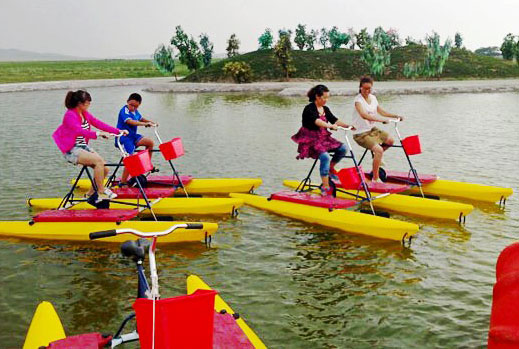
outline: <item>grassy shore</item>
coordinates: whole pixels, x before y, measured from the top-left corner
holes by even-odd
[[[45,81],[76,80],[101,79],[136,78],[163,77],[164,76],[153,64],[151,60],[90,60],[86,61],[50,61],[28,62],[0,62],[0,83],[11,83]],[[184,76],[188,74],[187,66],[181,64],[177,61],[175,67],[175,73],[179,76]]]
[[[361,59],[361,52],[357,50],[340,49],[335,52],[327,50],[305,51],[295,50],[291,52],[296,71],[291,75],[291,79],[334,80],[356,80],[362,75],[370,73],[368,67]],[[467,50],[453,48],[440,79],[491,79],[514,78],[519,77],[519,66],[516,62],[503,60],[498,58],[477,55]],[[279,81],[284,79],[284,75],[276,61],[271,50],[262,50],[248,53],[228,59],[222,60],[187,76],[181,81],[190,82],[221,82],[230,80],[223,72],[223,66],[230,61],[242,61],[247,63],[252,67],[253,81]],[[395,48],[391,54],[391,62],[383,76],[376,80],[406,80],[403,72],[404,64],[411,61],[422,62],[425,56],[426,50],[425,46],[415,45]]]

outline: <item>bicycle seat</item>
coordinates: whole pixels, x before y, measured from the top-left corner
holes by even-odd
[[[146,248],[150,247],[150,242],[146,239],[139,239],[137,240],[131,240],[124,242],[121,246],[121,253],[126,257],[132,257],[135,261],[139,260],[143,261],[145,258]]]

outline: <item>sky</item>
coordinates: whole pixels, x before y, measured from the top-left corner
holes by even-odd
[[[161,0],[0,0],[0,49],[16,49],[47,53],[54,53],[85,57],[105,58],[126,55],[152,54],[160,43],[168,44],[176,26],[180,24],[186,32],[198,39],[200,33],[206,33],[214,44],[214,53],[225,53],[227,39],[235,32],[241,43],[239,52],[254,51],[258,46],[257,38],[269,27],[275,32],[283,28],[294,30],[297,24],[306,24],[308,29],[336,26],[345,33],[351,27],[357,32],[366,26],[371,33],[376,26],[397,29],[402,39],[408,36],[421,40],[434,30],[440,34],[442,41],[449,37],[453,39],[456,32],[461,32],[464,46],[472,50],[485,46],[500,46],[505,35],[511,33],[519,35],[519,0],[468,1],[450,0],[380,0],[362,1],[338,0],[298,1],[274,0],[195,0],[189,1]]]

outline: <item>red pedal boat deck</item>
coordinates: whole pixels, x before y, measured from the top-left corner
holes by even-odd
[[[415,183],[415,179],[411,172],[394,171],[386,170],[387,181],[393,182],[392,181],[396,182]],[[435,181],[439,179],[438,175],[422,174],[417,174],[421,184],[427,184]],[[366,172],[365,171],[365,175],[371,178],[370,173]]]
[[[254,347],[242,330],[236,322],[232,315],[228,313],[222,314],[215,311],[214,315],[213,336],[213,349],[229,349],[233,348],[240,349],[254,349]]]
[[[398,193],[406,191],[410,189],[410,185],[406,185],[391,183],[386,183],[380,182],[374,183],[370,181],[366,181],[366,184],[370,192],[383,193]],[[358,190],[363,191],[363,187],[351,186],[344,186],[341,184],[336,182],[336,187],[348,190]]]
[[[290,202],[331,209],[336,209],[347,208],[355,206],[359,203],[354,200],[350,200],[331,197],[324,197],[307,193],[298,192],[294,191],[282,191],[272,194],[270,197],[271,200],[277,200]]]
[[[148,185],[172,185],[176,186],[179,185],[178,181],[176,177],[176,176],[171,175],[167,176],[153,176],[151,175],[147,177],[148,183]],[[181,182],[182,180],[183,185],[187,185],[191,182],[193,178],[190,176],[183,175],[185,176],[180,176]]]
[[[139,213],[137,209],[127,210],[96,209],[98,210],[50,210],[44,211],[33,217],[33,222],[115,222],[126,221],[136,217]]]
[[[151,199],[168,197],[172,197],[175,191],[175,188],[144,188],[144,191],[148,199]],[[130,188],[119,188],[113,189],[113,192],[117,194],[117,199],[126,199],[143,198],[139,188],[132,187]]]

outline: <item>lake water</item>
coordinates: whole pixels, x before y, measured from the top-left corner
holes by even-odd
[[[221,224],[210,249],[199,243],[159,247],[158,257],[162,297],[185,294],[185,276],[193,273],[201,276],[221,294],[244,318],[269,347],[286,348],[405,348],[478,348],[486,345],[496,258],[503,248],[518,239],[519,207],[514,194],[503,211],[493,204],[474,203],[475,209],[465,225],[396,215],[391,217],[420,224],[420,231],[410,249],[403,249],[398,243],[345,233],[284,218],[244,206],[237,218],[204,218]],[[261,177],[265,183],[256,193],[266,195],[282,188],[282,179],[302,179],[311,165],[311,160],[296,161],[296,146],[289,138],[299,127],[305,99],[256,94],[155,94],[143,92],[142,114],[159,122],[162,138],[182,137],[187,154],[176,162],[182,173],[200,177]],[[130,311],[136,285],[132,263],[121,257],[117,245],[56,243],[0,239],[0,259],[2,267],[0,278],[0,347],[20,348],[37,302],[51,300],[62,319],[68,335],[91,331],[114,332],[124,316]],[[383,108],[407,117],[399,128],[403,135],[420,134],[423,154],[412,157],[419,172],[437,174],[446,179],[518,188],[519,150],[517,146],[519,95],[515,93],[443,95],[378,96]],[[25,198],[63,196],[78,169],[64,161],[50,136],[63,117],[65,90],[0,94],[0,189],[1,193],[0,220],[28,220],[31,213],[25,206]],[[93,99],[90,111],[100,119],[115,124],[118,111],[135,87],[90,88]],[[342,120],[351,121],[352,97],[332,97],[328,105]],[[110,161],[119,158],[111,141],[92,141],[94,148]],[[405,164],[398,151],[390,150],[386,155],[388,168],[405,169]],[[141,131],[153,138],[149,128]],[[156,162],[165,172],[168,167]],[[390,125],[383,126],[393,133]]]

